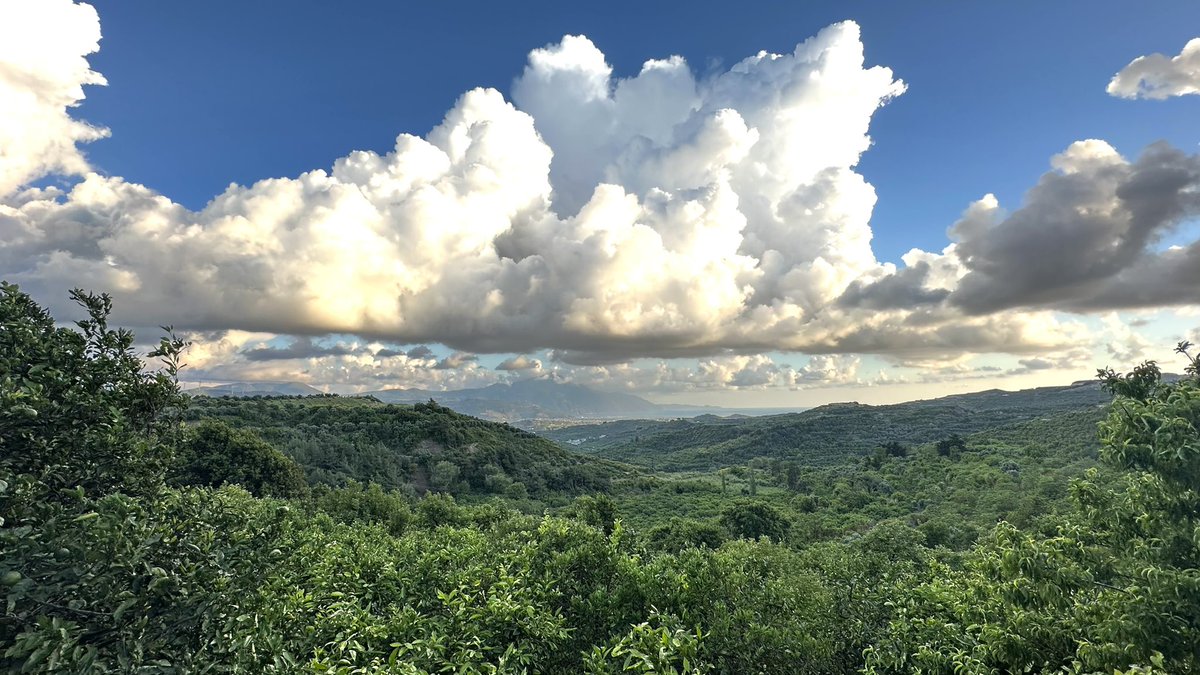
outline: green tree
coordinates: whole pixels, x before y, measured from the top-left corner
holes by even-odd
[[[322,485],[313,491],[312,503],[318,511],[328,514],[340,522],[382,524],[392,535],[402,535],[412,519],[412,514],[407,501],[400,493],[393,491],[385,491],[376,482],[365,485],[352,481],[344,487],[331,489]]]
[[[297,464],[251,431],[234,429],[219,421],[206,421],[190,429],[180,450],[177,468],[170,477],[173,484],[218,487],[227,484],[240,484],[255,496],[291,498],[303,496],[308,490],[302,471]]]
[[[44,499],[62,499],[64,490],[80,489],[91,496],[118,491],[140,494],[154,493],[162,484],[163,472],[171,460],[179,410],[186,404],[173,380],[186,344],[169,334],[149,356],[163,360],[163,369],[151,373],[133,350],[133,335],[128,330],[108,328],[111,298],[74,289],[70,295],[85,311],[88,317],[76,323],[78,330],[56,326],[52,317],[15,286],[0,281],[0,470],[30,477],[44,490],[38,494]]]
[[[900,593],[889,635],[868,652],[868,672],[990,673],[1031,671],[1108,672],[1154,666],[1169,672],[1196,672],[1200,665],[1200,536],[1200,387],[1195,359],[1188,357],[1187,377],[1171,384],[1163,381],[1157,365],[1148,361],[1124,375],[1108,370],[1100,371],[1101,382],[1115,395],[1108,417],[1100,424],[1101,461],[1121,472],[1114,478],[1092,470],[1070,486],[1076,512],[1057,523],[1051,536],[1022,532],[1004,522],[971,553],[962,572],[935,564],[934,581]]]
[[[801,486],[800,473],[800,466],[794,462],[788,462],[785,464],[786,482],[788,490],[794,492],[799,491]]]
[[[460,469],[456,464],[447,460],[442,460],[433,465],[430,474],[430,482],[433,487],[439,491],[448,492],[452,491],[457,484],[460,474]]]
[[[714,523],[676,517],[672,517],[665,523],[652,527],[646,534],[647,545],[650,549],[663,552],[676,553],[688,548],[706,548],[716,550],[728,538],[723,528]]]
[[[522,501],[528,499],[528,491],[524,483],[519,481],[514,482],[505,489],[505,496],[510,499],[518,501]]]
[[[734,538],[753,539],[765,537],[777,542],[784,540],[791,526],[790,520],[777,509],[771,505],[759,502],[744,502],[727,507],[722,512],[720,522]]]
[[[935,448],[939,456],[954,456],[966,450],[966,443],[959,434],[951,434],[950,436],[937,442]]]
[[[607,535],[612,534],[619,516],[617,506],[613,499],[607,495],[599,494],[595,495],[584,495],[576,498],[567,514],[593,527],[600,529]]]

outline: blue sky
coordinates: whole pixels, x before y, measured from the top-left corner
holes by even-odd
[[[98,0],[89,7],[66,0],[17,0],[1,15],[0,56],[0,94],[32,95],[29,110],[0,111],[0,217],[0,272],[64,313],[63,289],[80,284],[114,292],[120,318],[141,330],[172,322],[195,339],[192,371],[199,380],[294,379],[339,391],[405,386],[449,388],[546,375],[667,400],[754,406],[808,405],[828,400],[894,400],[988,387],[1060,383],[1144,358],[1167,359],[1174,340],[1200,335],[1197,301],[1200,100],[1181,49],[1200,34],[1200,5],[1193,2],[950,3],[816,2],[571,3],[205,2]],[[1131,99],[1105,91],[1118,71],[1155,92]],[[1150,61],[1123,71],[1135,58],[1157,53],[1181,57],[1178,67]],[[663,61],[642,78],[643,63],[679,55],[686,63]],[[760,50],[781,56],[738,66]]]
[[[90,145],[88,155],[104,170],[148,185],[195,209],[233,182],[247,184],[266,177],[295,176],[357,149],[388,150],[399,132],[423,134],[438,123],[457,97],[474,86],[495,87],[507,93],[529,50],[577,33],[591,37],[621,76],[635,75],[645,59],[680,54],[699,70],[731,64],[760,50],[784,52],[825,26],[849,18],[861,24],[868,63],[888,66],[909,85],[908,91],[876,115],[870,128],[874,144],[859,167],[880,195],[872,222],[879,258],[894,261],[912,247],[944,246],[946,228],[970,201],[992,191],[1005,203],[1014,203],[1047,167],[1047,158],[1081,138],[1103,138],[1128,155],[1159,139],[1192,149],[1200,140],[1195,101],[1180,99],[1143,103],[1112,98],[1103,89],[1109,78],[1136,55],[1176,50],[1200,31],[1200,5],[1194,2],[982,3],[804,2],[582,3],[541,2],[355,3],[353,10],[315,1],[167,3],[151,0],[99,0],[105,38],[93,61],[110,86],[89,91],[86,118],[112,128],[115,139]]]

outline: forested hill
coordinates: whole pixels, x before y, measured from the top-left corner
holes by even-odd
[[[250,429],[301,465],[309,484],[343,485],[349,480],[378,483],[383,487],[417,495],[432,490],[461,496],[495,494],[517,498],[606,491],[612,478],[629,470],[614,463],[568,452],[538,436],[501,423],[490,422],[463,415],[436,404],[392,405],[365,398],[323,396],[300,398],[194,398],[186,414],[191,422],[215,418],[235,428]]]
[[[1107,405],[1111,400],[1111,394],[1105,392],[1098,381],[1089,380],[1062,386],[1051,386],[1013,391],[995,389],[898,404],[908,406],[932,406],[953,405],[976,411],[1001,413],[1023,418],[1033,418],[1053,413]]]
[[[667,471],[703,470],[744,463],[757,457],[793,460],[806,465],[831,465],[856,457],[886,443],[916,444],[929,443],[1069,411],[1093,411],[1098,420],[1109,399],[1098,384],[1089,382],[1060,387],[1049,387],[1011,392],[995,390],[877,407],[855,403],[830,404],[799,413],[749,418],[704,417],[672,421],[632,420],[570,427],[544,432],[544,436],[569,447],[598,456]]]

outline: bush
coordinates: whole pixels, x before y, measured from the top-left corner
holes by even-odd
[[[726,508],[721,515],[721,523],[734,538],[753,539],[765,537],[777,542],[784,540],[791,526],[790,521],[776,508],[760,502],[744,502]]]
[[[132,350],[133,336],[129,331],[108,329],[111,298],[76,290],[70,295],[87,312],[87,318],[76,323],[78,330],[57,327],[49,314],[15,286],[0,281],[0,468],[13,474],[33,476],[41,488],[39,499],[60,499],[63,490],[80,489],[93,496],[119,491],[134,494],[151,494],[161,487],[164,471],[171,461],[179,409],[186,403],[173,379],[184,343],[169,335],[150,356],[164,359],[164,370],[150,374]]]
[[[656,552],[677,553],[688,548],[700,548],[717,549],[728,539],[722,527],[714,523],[676,517],[672,517],[666,524],[653,527],[646,534],[647,547]]]
[[[312,503],[316,510],[331,516],[335,520],[343,523],[380,524],[390,533],[397,536],[403,534],[413,517],[407,501],[401,493],[384,491],[378,484],[372,483],[364,485],[352,481],[344,488],[335,488],[321,487],[313,491]]]
[[[1041,526],[1041,532],[1027,533],[1003,522],[968,555],[963,571],[935,565],[932,582],[911,588],[897,588],[897,612],[884,639],[868,651],[868,673],[923,672],[927,673],[1064,671],[1075,672],[1145,672],[1148,667],[1169,672],[1195,672],[1200,666],[1200,590],[1195,579],[1200,560],[1200,387],[1195,360],[1189,357],[1188,376],[1174,383],[1163,382],[1157,364],[1147,362],[1125,375],[1101,370],[1101,380],[1116,397],[1107,418],[1100,426],[1103,462],[1122,471],[1115,479],[1103,479],[1095,469],[1070,485],[1075,514]]]
[[[176,469],[172,473],[171,482],[177,485],[189,485],[219,487],[228,484],[240,484],[256,496],[290,498],[306,495],[308,488],[301,469],[295,462],[250,431],[233,429],[220,421],[206,421],[189,430],[181,447]]]

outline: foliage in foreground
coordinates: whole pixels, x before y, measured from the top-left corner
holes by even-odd
[[[1078,511],[1074,517],[1062,519],[1051,536],[1025,533],[1003,522],[969,557],[964,570],[935,567],[932,580],[899,597],[887,636],[868,652],[868,672],[984,673],[1046,671],[1084,672],[1121,670],[1136,665],[1161,667],[1167,672],[1195,672],[1200,666],[1200,379],[1197,372],[1200,362],[1190,358],[1186,377],[1172,385],[1163,382],[1157,365],[1148,362],[1124,376],[1102,370],[1102,381],[1117,396],[1107,419],[1101,424],[1102,460],[1124,470],[1115,483],[1101,482],[1094,470],[1070,486]]]

